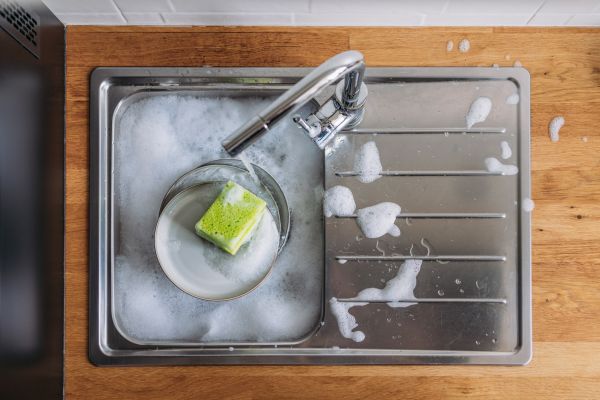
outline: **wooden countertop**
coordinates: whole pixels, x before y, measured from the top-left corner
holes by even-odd
[[[267,398],[285,399],[418,398],[600,398],[600,29],[556,28],[372,28],[112,27],[70,26],[67,31],[67,76],[66,313],[66,394],[68,398],[95,399],[244,399]],[[536,204],[533,216],[533,310],[534,356],[530,365],[523,367],[471,366],[310,366],[146,367],[95,367],[87,360],[88,242],[88,105],[90,71],[97,66],[315,66],[328,57],[349,48],[364,52],[368,66],[471,66],[512,65],[517,58],[532,75],[531,113],[533,198]],[[556,115],[566,116],[559,143],[552,143],[548,137],[548,123]],[[469,53],[446,52],[446,42],[451,39],[456,44],[464,37],[472,42]]]

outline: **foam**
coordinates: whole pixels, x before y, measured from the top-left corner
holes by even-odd
[[[559,132],[563,125],[564,125],[565,121],[564,117],[560,116],[557,116],[552,119],[549,125],[549,135],[551,139],[552,142],[558,142],[559,140]]]
[[[395,221],[401,210],[400,206],[391,202],[383,202],[376,205],[358,210],[357,215],[357,223],[365,236],[368,238],[378,238],[386,234],[389,234],[395,237],[400,236],[400,229],[395,225]]]
[[[506,141],[502,141],[501,144],[501,155],[502,159],[509,159],[512,155],[512,150],[508,142]]]
[[[505,102],[509,105],[515,105],[519,103],[520,99],[520,97],[518,93],[513,93],[506,98]]]
[[[236,256],[231,256],[211,245],[204,245],[204,250],[205,260],[213,268],[227,278],[236,281],[244,283],[249,282],[255,282],[261,279],[270,267],[272,261],[277,253],[279,241],[279,233],[270,211],[266,210],[263,215],[253,234],[250,235],[247,243],[240,250]]]
[[[339,330],[341,335],[356,342],[362,342],[365,338],[364,332],[360,331],[353,331],[358,325],[355,317],[349,313],[349,308],[366,305],[362,303],[348,302],[340,302],[333,296],[329,301],[331,311],[337,321]]]
[[[518,172],[518,167],[514,165],[503,164],[497,159],[493,157],[485,158],[485,163],[486,167],[489,172],[498,172],[504,175],[516,175]]]
[[[473,101],[466,116],[466,120],[467,128],[471,128],[474,124],[479,123],[485,121],[489,114],[491,110],[492,106],[492,102],[490,98],[481,96],[483,97],[479,97]]]
[[[399,300],[416,299],[413,293],[416,286],[416,280],[422,264],[422,260],[411,259],[404,262],[399,268],[396,276],[390,280],[386,282],[385,287],[381,289],[377,288],[367,288],[358,293],[356,297],[351,300],[356,301],[361,301],[372,302],[372,301],[392,303],[392,307],[405,307],[416,303],[398,303]]]
[[[470,41],[467,39],[463,39],[459,42],[459,46],[458,47],[460,52],[463,53],[468,52],[470,49]]]
[[[446,50],[447,52],[451,52],[453,50],[454,46],[454,42],[451,40],[449,40],[446,45]]]
[[[349,216],[353,214],[356,208],[355,200],[354,200],[353,195],[349,188],[338,185],[328,189],[324,194],[323,205],[324,213],[326,217],[339,216]]]
[[[381,178],[382,166],[378,150],[375,142],[369,141],[361,146],[360,150],[355,154],[354,165],[354,170],[358,175],[358,180],[363,183],[369,183]]]
[[[404,308],[417,303],[405,302],[399,300],[406,300],[417,299],[414,295],[414,291],[422,264],[422,260],[414,260],[406,260],[399,268],[395,277],[387,281],[383,289],[375,288],[366,288],[359,292],[356,297],[347,302],[339,302],[337,298],[333,297],[329,300],[330,308],[337,321],[340,334],[344,337],[359,342],[364,341],[366,334],[361,331],[354,331],[358,326],[357,319],[348,311],[354,307],[361,307],[369,304],[369,302],[385,302],[390,308]]]
[[[288,241],[275,263],[272,273],[262,285],[244,297],[224,303],[202,301],[186,294],[173,285],[162,272],[155,255],[153,232],[163,197],[172,183],[184,173],[210,160],[228,157],[219,142],[274,99],[259,98],[199,98],[192,95],[159,95],[145,98],[129,104],[115,123],[114,161],[116,258],[114,263],[115,285],[114,297],[115,319],[123,333],[136,341],[156,343],[172,340],[198,343],[227,340],[241,342],[258,338],[270,341],[293,341],[311,331],[320,318],[323,280],[323,237],[321,208],[323,152],[290,121],[282,121],[244,152],[248,161],[261,166],[277,180],[287,198],[294,220]]]
[[[522,207],[523,211],[527,212],[531,212],[535,208],[535,204],[533,200],[529,198],[524,198],[522,202]]]

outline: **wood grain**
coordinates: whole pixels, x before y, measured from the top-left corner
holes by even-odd
[[[267,398],[283,399],[396,398],[600,398],[600,80],[600,30],[569,28],[364,28],[120,27],[70,27],[67,32],[67,71],[66,348],[66,396],[75,399],[244,399]],[[533,270],[534,359],[527,367],[404,366],[276,367],[139,367],[97,368],[87,360],[88,232],[88,112],[89,74],[95,66],[314,66],[335,53],[351,48],[364,52],[368,66],[471,66],[512,65],[517,58],[532,75],[532,163],[533,197],[537,204],[533,216]],[[546,129],[551,118],[560,114],[567,120],[558,143],[550,142]],[[468,38],[472,45],[469,53],[446,52],[446,41]]]

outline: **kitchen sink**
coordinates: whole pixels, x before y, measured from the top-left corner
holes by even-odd
[[[291,121],[283,121],[249,152],[251,160],[274,175],[286,193],[292,209],[290,240],[278,259],[265,290],[278,286],[277,296],[260,297],[252,303],[212,303],[193,298],[174,287],[160,269],[149,242],[163,194],[180,174],[212,159],[194,158],[195,149],[214,149],[215,159],[221,156],[220,144],[210,132],[224,133],[307,74],[306,68],[97,68],[91,75],[90,124],[90,274],[89,357],[97,365],[168,364],[526,364],[531,358],[531,288],[530,211],[524,206],[530,197],[530,76],[524,68],[368,68],[364,79],[370,93],[361,125],[337,135],[322,152]],[[358,208],[393,200],[403,208],[396,221],[402,233],[399,237],[364,238],[353,216],[323,218],[320,201],[324,189],[343,184],[353,191]],[[406,261],[422,262],[414,287],[414,296],[396,304],[357,301],[354,297],[364,288],[382,288]],[[380,179],[368,184],[360,183],[353,168],[354,153],[370,140],[377,144],[384,170]],[[249,332],[211,334],[205,319],[211,317],[237,330],[241,314],[271,314],[272,330],[252,336]],[[181,147],[174,147],[156,136],[133,138],[131,121],[147,115],[158,119],[147,128],[160,123],[162,114],[174,128],[167,137]],[[349,309],[365,338],[361,342],[342,337],[330,301]],[[486,121],[467,129],[464,118],[473,100],[481,96],[490,98],[494,106]],[[501,158],[502,145],[513,151],[503,162],[517,166],[520,173],[511,175],[486,168],[486,157]],[[171,102],[199,112],[175,118],[164,108]],[[288,285],[294,306],[271,311],[276,303],[285,303]],[[519,103],[507,102],[509,95],[519,94]],[[322,94],[323,100],[332,94],[333,87]],[[278,326],[293,324],[295,332]],[[167,159],[160,158],[169,151],[174,153]],[[127,115],[137,110],[136,118]]]

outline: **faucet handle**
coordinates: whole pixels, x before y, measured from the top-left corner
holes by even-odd
[[[293,116],[293,121],[301,127],[310,137],[314,139],[318,135],[321,133],[322,129],[321,125],[316,118],[312,118],[312,120],[310,123],[298,114]]]

